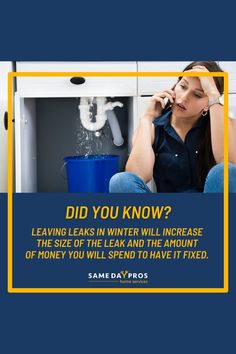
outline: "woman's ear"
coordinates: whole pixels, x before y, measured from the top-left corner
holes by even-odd
[[[210,107],[207,107],[203,109],[202,112],[202,116],[206,116],[208,112],[209,108]]]

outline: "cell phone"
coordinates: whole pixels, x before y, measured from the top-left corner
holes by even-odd
[[[164,99],[165,108],[167,106],[168,102],[170,103],[169,99],[166,97]]]

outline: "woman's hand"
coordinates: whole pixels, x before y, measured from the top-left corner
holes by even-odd
[[[221,163],[224,159],[224,141],[223,137],[224,125],[224,108],[220,105],[213,105],[210,109],[210,134],[212,150],[214,158],[217,163]],[[220,94],[217,88],[213,77],[207,76],[198,76],[203,90],[205,94],[208,98],[208,100],[213,99],[220,97]],[[198,65],[193,67],[190,71],[195,72],[204,72],[208,73],[209,71],[203,66]]]
[[[213,77],[209,76],[200,76],[197,78],[199,78],[202,88],[205,94],[207,95],[208,99],[212,99],[220,97],[220,94],[217,88],[214,80]],[[204,66],[196,65],[198,66],[194,66],[191,70],[187,70],[186,72],[209,72],[205,66]]]
[[[175,93],[173,90],[175,86],[170,89],[166,89],[165,91],[156,94],[151,97],[149,105],[145,113],[145,117],[146,117],[152,121],[153,121],[154,118],[159,117],[162,113],[163,109],[164,109],[166,104],[164,99],[166,98],[172,103],[174,103],[175,97]]]

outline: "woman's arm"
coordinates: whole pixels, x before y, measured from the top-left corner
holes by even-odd
[[[214,158],[216,162],[216,163],[220,163],[224,161],[224,109],[222,105],[218,104],[214,104],[209,108],[210,112],[210,120],[211,138],[212,150]]]
[[[212,148],[215,160],[219,163],[224,161],[224,110],[222,106],[218,104],[216,104],[210,107],[211,125],[211,134]],[[236,165],[236,119],[229,118],[228,121],[228,161]]]
[[[229,144],[228,142],[229,152],[229,162],[236,164],[236,119],[233,119],[229,118],[229,127],[228,138]]]
[[[216,163],[220,163],[224,161],[224,109],[222,105],[218,104],[214,104],[209,107],[210,115],[210,122],[211,138],[212,150],[214,158]],[[199,76],[200,81],[204,92],[207,96],[209,101],[214,100],[220,97],[220,94],[217,88],[213,77],[203,76]],[[206,67],[197,65],[188,71],[205,72],[209,72]]]
[[[141,177],[145,182],[149,182],[152,178],[153,174],[153,168],[155,161],[155,155],[152,146],[154,142],[154,137],[155,135],[153,122],[154,118],[160,116],[165,106],[164,98],[168,98],[173,104],[174,94],[173,90],[168,90],[155,95],[150,99],[150,103],[146,111],[144,117],[140,121],[140,123],[133,137],[132,142],[132,150],[126,165],[126,171],[134,173]]]
[[[133,146],[128,160],[126,166],[126,171],[131,172],[136,174],[140,177],[146,182],[150,181],[152,177],[153,173],[153,169],[155,158],[154,152],[152,147],[154,140],[154,126],[152,122],[153,118],[147,115],[145,115],[141,120],[138,128],[135,133],[133,140]]]

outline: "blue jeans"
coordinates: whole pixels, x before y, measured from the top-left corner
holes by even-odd
[[[109,186],[109,193],[151,193],[151,191],[143,180],[138,176],[132,173],[126,172],[122,172],[116,174],[111,178]],[[204,193],[223,193],[223,173],[224,167],[223,163],[214,166],[209,172],[206,178],[204,189]],[[236,193],[236,165],[229,163],[229,192]]]

